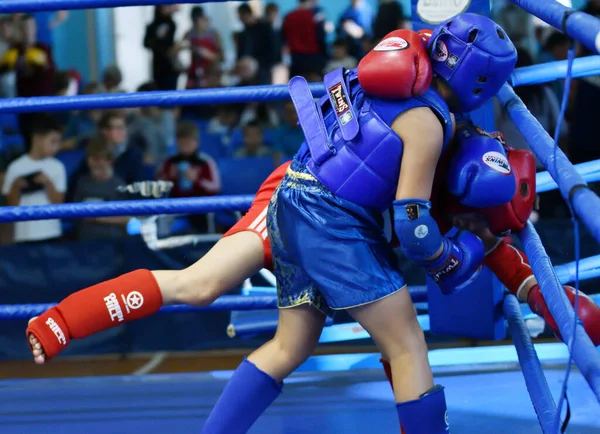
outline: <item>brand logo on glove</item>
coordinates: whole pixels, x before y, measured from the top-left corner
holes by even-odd
[[[447,61],[446,60],[449,54],[447,46],[444,42],[438,39],[436,42],[435,47],[433,54],[433,59],[439,62]]]
[[[137,291],[132,291],[127,295],[126,299],[126,303],[129,308],[134,309],[138,309],[143,305],[144,299],[141,293]]]
[[[53,318],[49,317],[46,322],[46,323],[49,327],[56,337],[59,343],[63,345],[67,344],[66,338],[63,331]]]
[[[493,151],[483,154],[482,160],[486,165],[498,173],[507,174],[511,174],[511,168],[509,163],[505,156],[498,152]]]
[[[392,37],[383,40],[372,50],[380,52],[393,51],[398,51],[403,50],[409,47],[409,43],[402,38],[398,37]]]
[[[453,69],[456,64],[458,63],[459,57],[454,54],[451,54],[445,64],[448,68]]]
[[[112,321],[114,322],[116,318],[117,322],[121,322],[125,319],[121,308],[119,304],[118,299],[115,293],[112,293],[105,297],[104,296],[104,301]]]
[[[329,88],[330,97],[333,102],[334,109],[338,117],[340,117],[340,122],[344,125],[349,122],[353,118],[352,114],[349,110],[350,106],[348,102],[348,99],[341,83],[339,83]]]
[[[459,267],[460,263],[458,259],[454,255],[450,255],[444,264],[439,268],[435,270],[430,273],[431,278],[437,283],[445,276],[451,274]]]

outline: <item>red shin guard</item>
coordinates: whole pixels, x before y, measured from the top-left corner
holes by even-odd
[[[507,244],[503,239],[498,246],[490,253],[485,258],[484,263],[496,276],[510,292],[519,297],[519,292],[524,286],[526,282],[534,278],[533,272],[530,266],[526,255],[518,249]]]
[[[163,302],[159,286],[151,272],[147,270],[138,270],[76,292],[31,322],[26,331],[27,337],[32,333],[40,342],[48,361],[69,345],[70,339],[83,338],[126,322],[143,318],[151,315],[159,310]]]
[[[577,312],[585,330],[595,346],[600,346],[600,307],[594,303],[594,301],[581,291],[579,291]],[[534,285],[529,293],[527,301],[532,311],[542,317],[559,339],[562,340],[562,338],[557,324],[549,310],[538,285]],[[563,288],[572,306],[574,307],[576,290],[572,287],[564,284]]]
[[[384,359],[380,359],[381,364],[382,363],[386,377],[391,387],[392,391],[394,390],[392,378],[392,374],[391,367],[390,363],[388,361]]]

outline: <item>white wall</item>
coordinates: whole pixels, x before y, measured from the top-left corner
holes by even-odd
[[[118,8],[114,10],[116,58],[117,64],[121,69],[123,74],[123,80],[122,87],[128,91],[133,91],[141,84],[151,79],[151,53],[143,47],[143,39],[147,24],[151,22],[154,12],[154,6],[141,6]],[[225,47],[225,67],[230,67],[235,59],[234,45],[230,35],[242,27],[237,17],[237,8],[241,2],[229,2],[225,3],[213,3],[203,4],[206,13],[213,20],[213,26],[219,30],[222,36]],[[174,17],[177,27],[176,39],[180,39],[190,27],[190,11],[193,5],[189,4],[182,4]],[[189,61],[189,53],[182,53],[181,59],[186,65]],[[260,0],[251,0],[255,4],[260,7]],[[182,75],[180,84],[185,81],[185,77]]]

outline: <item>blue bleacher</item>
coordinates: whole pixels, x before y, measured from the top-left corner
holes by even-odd
[[[85,154],[84,150],[78,149],[73,149],[59,152],[56,156],[57,159],[62,162],[65,168],[68,180],[73,175],[80,165],[84,159]]]
[[[222,158],[217,161],[222,183],[221,195],[234,195],[255,194],[262,183],[274,169],[274,164],[273,157],[267,157],[241,158]]]
[[[255,194],[260,186],[274,169],[274,162],[272,157],[257,157],[253,158],[222,158],[217,161],[222,183],[222,188],[221,195],[238,195]],[[216,213],[215,220],[218,225],[229,227],[236,223],[236,216],[232,213]]]
[[[209,155],[214,159],[218,159],[231,156],[230,151],[228,147],[224,146],[223,142],[224,136],[221,134],[206,133],[202,132],[200,134],[200,151]]]
[[[20,130],[19,131],[18,119],[17,115],[13,113],[0,113],[0,130],[5,133],[18,134]]]

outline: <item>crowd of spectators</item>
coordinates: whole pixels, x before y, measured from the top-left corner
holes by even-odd
[[[0,116],[2,152],[1,178],[4,200],[7,205],[24,205],[69,202],[108,201],[118,199],[117,186],[150,179],[173,181],[172,197],[206,196],[224,193],[219,163],[225,159],[246,159],[251,166],[253,159],[271,159],[274,166],[293,156],[304,139],[293,104],[289,101],[274,104],[259,103],[207,105],[171,108],[146,107],[135,110],[102,111],[98,110],[32,115]],[[296,8],[282,17],[276,3],[267,3],[261,16],[245,2],[236,9],[243,29],[232,35],[223,35],[211,24],[211,19],[200,6],[192,7],[185,36],[179,41],[174,14],[180,13],[177,5],[156,5],[153,21],[148,24],[142,43],[152,54],[152,81],[140,84],[136,91],[176,90],[181,76],[185,76],[185,89],[196,89],[283,83],[292,75],[303,75],[309,82],[322,81],[324,74],[340,67],[351,68],[391,30],[410,27],[410,19],[396,0],[380,0],[376,11],[365,0],[349,0],[347,9],[335,21],[326,15],[315,0],[299,0]],[[82,83],[77,72],[57,70],[49,43],[40,40],[36,17],[20,14],[0,17],[0,97],[115,93],[133,90],[121,88],[122,76],[118,65],[107,66],[98,82]],[[495,19],[504,27],[519,49],[519,66],[566,59],[570,41],[563,34],[539,23],[520,9],[509,3],[502,8],[493,11]],[[575,163],[600,157],[600,149],[591,130],[598,115],[597,101],[600,91],[598,76],[574,81],[560,144]],[[563,90],[561,82],[518,87],[517,92],[547,131],[553,135]],[[2,226],[1,239],[18,242],[34,242],[59,239],[64,235],[59,221],[17,223],[10,231]],[[72,236],[82,239],[110,238],[124,236],[127,219],[123,218],[81,219],[72,230]],[[496,125],[512,146],[526,149],[527,145],[498,105],[496,109]],[[236,51],[235,61],[231,68],[225,68],[224,38],[232,38]],[[586,12],[600,16],[600,0],[590,0]],[[197,219],[191,223],[198,232],[206,229],[206,220]],[[180,60],[184,51],[189,51],[191,61],[186,65]],[[578,56],[589,55],[578,47]],[[553,207],[547,215],[557,215]]]

